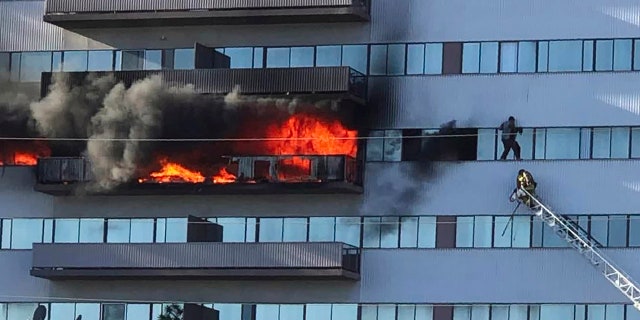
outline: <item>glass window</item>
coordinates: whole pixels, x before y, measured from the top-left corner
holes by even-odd
[[[130,233],[131,223],[130,219],[107,219],[107,243],[128,243],[130,240]]]
[[[498,73],[498,42],[481,42],[480,63],[480,73]]]
[[[307,218],[285,218],[283,224],[283,242],[303,242],[307,241]]]
[[[542,247],[543,239],[543,231],[545,227],[545,223],[538,219],[534,219],[531,223],[531,247]]]
[[[581,128],[580,131],[580,142],[581,140],[580,147],[580,159],[590,159],[591,157],[592,133],[592,128]]]
[[[335,227],[335,241],[344,242],[344,243],[359,247],[360,245],[360,236],[361,224],[360,226],[361,218],[359,217],[337,217]]]
[[[160,218],[156,219],[156,227],[155,242],[160,243],[165,243],[166,241],[166,236],[167,222],[165,218]]]
[[[397,315],[397,320],[414,320],[415,318],[415,311],[416,307],[413,305],[398,305],[397,308],[398,312],[397,310],[398,317]]]
[[[460,216],[456,218],[456,247],[473,247],[473,243],[474,237],[473,233],[474,229],[474,217],[464,217]]]
[[[627,215],[610,215],[609,218],[608,242],[608,246],[615,247],[627,247]]]
[[[471,309],[471,320],[489,320],[490,314],[490,308],[489,306],[479,305],[473,305]]]
[[[592,158],[597,159],[605,159],[610,157],[611,143],[611,128],[593,128],[592,135]]]
[[[383,136],[384,138],[384,131],[370,131],[369,134],[370,139],[367,140],[367,146],[366,155],[367,161],[382,161],[383,159],[384,141]],[[638,130],[638,141],[640,141],[640,130]],[[640,155],[640,148],[639,146],[638,151]]]
[[[387,75],[403,75],[405,72],[405,44],[393,44],[388,46],[387,63]]]
[[[100,304],[96,303],[77,303],[75,307],[75,314],[76,318],[81,317],[82,320],[100,320]]]
[[[318,242],[327,241],[334,241],[335,231],[335,218],[329,217],[310,217],[309,236],[309,241],[314,241]]]
[[[246,230],[246,238],[245,242],[256,242],[256,238],[257,232],[256,234],[257,226],[257,219],[255,218],[247,218],[246,225],[247,225]]]
[[[534,128],[535,134],[535,138],[536,142],[535,149],[535,159],[545,159],[546,147],[546,129],[542,128],[536,128],[535,130]]]
[[[363,246],[365,248],[380,248],[380,233],[381,229],[380,225],[381,221],[380,217],[364,217],[364,222]]]
[[[582,71],[582,58],[583,52],[582,41],[578,40],[574,40],[570,41],[549,41],[549,71],[553,72]]]
[[[87,71],[109,71],[113,70],[113,51],[109,50],[103,51],[88,51],[88,66]]]
[[[590,218],[590,235],[594,238],[604,246],[608,245],[607,239],[608,241],[608,216],[604,215],[592,215]]]
[[[254,53],[253,68],[263,68],[264,66],[264,48],[258,47],[259,48],[254,48]]]
[[[442,74],[443,62],[443,43],[428,43],[425,47],[425,74]]]
[[[395,305],[379,305],[378,307],[378,311],[377,320],[396,320],[396,309]]]
[[[103,304],[102,307],[102,320],[125,320],[125,304]]]
[[[506,73],[515,72],[517,71],[518,43],[514,42],[505,42],[500,44],[500,72]]]
[[[63,71],[68,72],[79,72],[86,71],[88,66],[88,55],[87,51],[65,51],[63,58]]]
[[[534,129],[523,129],[523,133],[516,138],[521,147],[521,158],[527,160],[533,159],[533,143]],[[500,141],[497,145],[497,154],[500,155],[504,152],[504,145]]]
[[[290,48],[267,48],[267,68],[288,68],[290,65]]]
[[[510,305],[509,310],[509,320],[527,320],[528,314],[528,306],[526,305]],[[533,309],[532,307],[532,318],[530,319],[537,319],[535,316],[537,315],[539,318],[539,312],[538,308]]]
[[[55,223],[54,242],[59,243],[77,243],[79,240],[79,219],[56,219]]]
[[[19,52],[13,52],[15,53],[11,53],[11,68],[10,66],[11,71],[10,80],[15,82],[20,81],[21,70],[21,60],[22,54]]]
[[[303,313],[304,315],[304,305],[296,305],[282,304],[284,305],[280,305],[279,316],[279,320],[299,320],[304,318]],[[278,319],[276,318],[272,318],[268,320],[274,319]]]
[[[42,242],[43,232],[43,219],[12,219],[12,226],[11,249],[31,249],[33,243],[38,243]]]
[[[385,75],[387,67],[387,45],[372,45],[370,51],[371,49],[370,58],[370,62],[369,75]]]
[[[39,304],[31,303],[7,303],[7,319],[13,320],[14,319],[18,320],[21,319],[33,319],[34,313],[39,306]],[[43,304],[42,307],[46,307]]]
[[[249,47],[244,48],[227,48],[224,50],[224,54],[230,57],[230,68],[252,68],[253,64],[253,48]]]
[[[491,247],[492,243],[493,217],[491,216],[477,216],[475,217],[473,234],[474,238],[474,247],[484,247],[486,248]]]
[[[574,319],[574,305],[544,305],[544,304],[540,306],[540,319],[549,320],[559,320]]]
[[[259,242],[281,242],[283,235],[283,218],[259,218]]]
[[[491,320],[510,320],[509,317],[509,306],[507,305],[492,305],[491,308]]]
[[[214,304],[212,307],[219,311],[219,320],[237,320],[241,319],[242,315],[242,304]],[[155,316],[152,320],[157,319]]]
[[[10,53],[4,52],[0,52],[0,76],[5,76],[2,74],[9,73],[11,69],[10,62],[10,57],[11,57]],[[5,78],[0,78],[0,79],[4,79]]]
[[[162,68],[162,50],[147,50],[145,51],[144,62],[144,70],[161,70]]]
[[[316,66],[320,67],[329,66],[341,66],[341,46],[318,46],[316,49],[317,55]]]
[[[49,313],[50,311],[50,320],[56,320],[75,319],[75,303],[51,303]]]
[[[218,218],[216,223],[220,224],[223,228],[223,242],[245,242],[245,235],[246,227],[245,218]]]
[[[274,305],[268,304],[259,304],[257,305],[256,306],[256,314],[255,319],[258,320],[270,320],[279,319],[279,305],[275,304]]]
[[[527,216],[514,216],[512,223],[512,247],[523,248],[530,247],[531,235],[531,217]]]
[[[629,158],[630,134],[630,127],[612,127],[611,152],[611,158],[622,159]]]
[[[454,306],[453,311],[453,320],[471,320],[471,307],[469,306]]]
[[[53,223],[54,219],[44,219],[43,238],[43,243],[53,243],[53,230],[54,228]]]
[[[331,304],[306,304],[306,320],[331,320],[332,307]]]
[[[632,247],[636,247],[640,246],[640,215],[631,215],[629,218],[629,246]]]
[[[631,70],[632,58],[632,39],[618,39],[614,41],[614,56],[613,69],[616,71],[622,71]]]
[[[625,319],[624,310],[624,305],[614,305],[610,304],[606,306],[606,319],[609,320],[623,320]]]
[[[609,71],[613,70],[613,40],[597,40],[596,43],[596,48],[595,71]]]
[[[536,42],[530,41],[522,41],[518,43],[518,72],[524,73],[529,72],[536,72]]]
[[[420,217],[418,224],[418,248],[435,248],[436,240],[436,216],[428,216],[426,217]]]
[[[463,46],[462,69],[462,73],[478,73],[480,70],[480,43],[464,43]]]
[[[411,75],[418,74],[424,74],[425,56],[425,44],[409,44],[407,50],[407,74]]]
[[[586,320],[586,305],[581,304],[577,304],[576,306],[575,304],[575,319],[578,320]]]
[[[511,218],[509,217],[495,216],[494,232],[494,242],[493,247],[511,247],[512,231],[513,224],[511,224]]]
[[[594,50],[594,43],[593,39],[588,41],[584,41],[583,44],[583,71],[593,71],[594,65],[594,58],[593,54]]]
[[[477,156],[477,160],[495,160],[496,142],[496,129],[478,129],[478,139]]]
[[[632,305],[626,305],[626,320],[640,320],[640,314],[636,308]]]
[[[384,149],[384,161],[401,161],[402,157],[402,130],[385,130]]]
[[[178,70],[189,69],[195,69],[195,51],[191,47],[187,49],[174,49],[174,69]]]
[[[356,320],[357,318],[358,308],[356,304],[334,304],[332,307],[332,320]]]
[[[434,320],[433,317],[433,306],[425,305],[420,305],[416,306],[416,315],[415,320]]]
[[[419,217],[402,217],[400,220],[400,248],[413,248],[417,247],[418,237],[418,221]]]
[[[39,82],[41,79],[41,72],[50,72],[52,63],[52,52],[23,52],[21,56],[20,63],[20,81],[27,82]]]
[[[154,219],[131,219],[131,228],[130,243],[154,243]]]
[[[634,56],[633,61],[634,59],[633,65],[633,69],[636,70],[640,70],[640,40],[634,40]]]
[[[0,221],[2,224],[2,236],[0,244],[0,249],[10,249],[11,247],[12,222],[12,220],[10,219],[0,219]]]
[[[348,66],[361,73],[366,74],[367,70],[367,45],[346,45],[342,47],[342,66]]]
[[[580,147],[580,132],[579,128],[547,128],[546,145],[546,159],[579,159]]]
[[[121,70],[142,70],[144,66],[144,51],[140,50],[133,50],[129,51],[123,50],[121,53]]]
[[[149,304],[127,304],[126,311],[126,319],[129,320],[139,320],[137,319],[145,320],[149,318],[151,309],[150,310],[151,305]]]
[[[589,305],[587,306],[588,310],[587,312],[588,316],[588,320],[604,320],[605,318],[605,305]]]
[[[363,305],[361,308],[361,320],[377,320],[377,306],[373,305]]]
[[[55,72],[61,72],[63,69],[63,53],[59,51],[55,51],[52,55],[52,71]]]
[[[290,65],[292,67],[313,67],[314,63],[314,52],[315,52],[313,47],[295,47],[291,48]]]
[[[631,157],[634,158],[639,158],[640,156],[640,127],[633,127],[629,130],[631,130]]]
[[[166,243],[182,243],[186,242],[187,238],[187,218],[167,218],[166,225]]]
[[[399,244],[399,217],[388,217],[386,216],[381,218],[380,233],[381,237],[380,246],[382,248],[397,248]]]

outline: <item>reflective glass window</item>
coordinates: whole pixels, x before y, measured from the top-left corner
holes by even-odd
[[[130,239],[130,235],[131,223],[130,219],[107,219],[107,243],[128,243]]]
[[[473,305],[471,309],[471,320],[489,320],[490,318],[490,308],[489,306],[481,305]]]
[[[245,218],[218,218],[216,223],[220,224],[223,228],[223,242],[245,242],[245,233],[246,229]]]
[[[640,156],[640,127],[633,127],[629,130],[631,130],[631,157],[634,158],[639,158]]]
[[[456,218],[456,247],[473,247],[473,243],[474,237],[473,233],[474,229],[474,217],[463,217],[461,216]]]
[[[610,304],[606,306],[606,319],[609,320],[625,320],[624,307],[624,305],[614,305]]]
[[[60,320],[75,319],[75,303],[52,303],[49,305],[49,309],[50,315],[49,320]]]
[[[52,71],[55,72],[61,72],[63,69],[63,53],[59,51],[54,51],[52,54]]]
[[[611,158],[622,159],[629,158],[630,134],[630,127],[612,127],[611,152]]]
[[[260,48],[254,48],[254,53],[253,68],[263,68],[264,66],[264,48],[258,47]]]
[[[409,44],[407,48],[407,74],[411,75],[420,74],[424,74],[425,56],[425,44]]]
[[[307,218],[285,218],[283,224],[283,242],[303,242],[307,241]]]
[[[517,140],[521,148],[521,158],[527,160],[533,159],[533,149],[534,143],[533,145],[534,130],[529,128],[523,130],[523,132],[517,136]],[[500,140],[497,144],[497,155],[501,155],[504,150],[504,145]]]
[[[147,50],[145,51],[144,60],[144,70],[161,70],[162,68],[162,50]]]
[[[316,62],[316,66],[320,67],[327,66],[341,66],[341,58],[342,50],[340,46],[318,46],[316,49],[316,53],[317,57]]]
[[[416,315],[415,320],[434,320],[433,317],[433,306],[427,305],[417,305],[416,308]]]
[[[428,43],[425,47],[425,74],[442,74],[443,62],[443,43]]]
[[[230,57],[230,68],[253,68],[253,48],[249,47],[244,48],[227,48],[224,50],[224,54]]]
[[[306,316],[305,320],[331,320],[332,307],[331,304],[306,304]]]
[[[491,320],[510,320],[509,317],[509,306],[507,305],[492,305],[491,308]]]
[[[591,157],[591,151],[592,133],[592,128],[581,128],[580,131],[580,139],[581,143],[580,148],[580,159],[590,159]]]
[[[378,307],[378,311],[377,320],[396,320],[396,309],[395,305],[379,305]]]
[[[56,219],[55,221],[54,242],[59,243],[77,243],[79,240],[79,219]]]
[[[380,225],[381,221],[380,217],[364,217],[363,236],[363,247],[368,248],[380,248],[380,239],[381,229]]]
[[[88,66],[88,51],[65,51],[63,57],[63,71],[68,72],[77,72],[86,71]]]
[[[125,309],[126,305],[124,304],[103,304],[102,307],[102,320],[125,320]]]
[[[412,305],[398,305],[397,308],[397,320],[414,320],[415,318],[416,306]]]
[[[543,231],[546,226],[543,222],[538,219],[534,219],[531,223],[531,247],[542,247],[543,239]]]
[[[52,219],[44,219],[43,238],[43,243],[53,243],[53,238],[54,220]]]
[[[23,319],[27,320],[29,319],[33,319],[34,312],[35,312],[39,305],[34,303],[7,303],[7,319],[13,320],[14,319],[19,320]],[[47,307],[44,304],[43,307]]]
[[[38,243],[42,242],[43,232],[43,219],[12,219],[12,226],[11,249],[31,249],[33,243]]]
[[[138,50],[133,50],[129,51],[124,49],[121,53],[121,70],[142,70],[144,66],[144,51]]]
[[[288,68],[290,65],[290,48],[267,48],[267,65],[266,63],[267,68]]]
[[[636,247],[640,246],[640,215],[631,215],[629,218],[629,246],[632,247]]]
[[[402,130],[385,130],[384,149],[384,161],[401,161],[402,157]]]
[[[332,307],[332,320],[356,320],[357,318],[358,309],[356,304],[334,304]]]
[[[369,75],[385,75],[387,67],[387,45],[372,45],[370,49],[371,50],[370,55],[370,60]]]
[[[335,241],[344,242],[344,243],[359,247],[360,243],[361,217],[337,217],[335,227]]]
[[[512,226],[510,217],[495,216],[494,232],[494,242],[493,247],[511,247],[512,231]]]
[[[581,40],[572,40],[570,41],[550,41],[549,44],[548,62],[549,66],[549,71],[553,72],[582,71],[582,62],[583,48]]]
[[[370,131],[369,134],[370,139],[367,140],[366,155],[367,161],[383,161],[384,141],[384,131]],[[638,130],[638,137],[639,145],[638,152],[640,155],[640,130]]]
[[[526,305],[510,305],[509,310],[509,320],[527,320],[528,314],[528,306]],[[536,319],[534,315],[538,315],[539,318],[539,314],[536,314],[533,309],[532,312],[532,316],[531,320]]]
[[[498,73],[498,42],[481,42],[480,61],[480,73]]]
[[[535,148],[534,153],[535,151],[535,159],[545,159],[546,147],[546,129],[542,128],[537,128],[533,131],[535,131],[535,142],[536,140]]]
[[[474,240],[474,247],[483,247],[487,248],[492,246],[493,216],[476,216],[474,220],[474,229],[473,234]]]
[[[469,306],[454,306],[453,311],[453,320],[471,320],[471,307]]]
[[[130,243],[150,243],[154,242],[154,219],[131,219],[131,228]]]
[[[540,319],[549,320],[559,320],[574,319],[574,305],[540,305]]]
[[[480,43],[464,43],[463,46],[462,69],[462,73],[478,73],[480,70]]]
[[[590,218],[590,235],[594,238],[604,246],[608,246],[608,216],[604,215],[592,215]]]
[[[596,43],[596,48],[595,71],[609,71],[613,70],[613,40],[597,40]]]
[[[149,318],[151,310],[151,305],[149,304],[127,304],[126,311],[126,319],[129,320],[136,320],[140,319],[141,320],[145,320]]]
[[[318,242],[327,241],[334,241],[335,233],[335,218],[329,217],[310,217],[309,236],[309,241],[314,241]]]
[[[585,320],[586,318],[586,305],[581,304],[577,304],[576,306],[575,304],[575,319],[578,320]]]
[[[113,51],[109,50],[102,51],[88,51],[88,66],[87,71],[109,71],[113,70]]]
[[[537,47],[536,42],[532,41],[522,41],[518,43],[518,72],[524,73],[536,71],[536,51]]]
[[[517,71],[518,43],[514,42],[504,42],[500,44],[500,72],[506,73],[515,72]]]
[[[348,66],[361,73],[366,74],[367,70],[367,60],[368,62],[367,54],[368,56],[367,49],[368,49],[366,45],[346,45],[342,47],[342,59],[341,66]]]
[[[76,319],[81,316],[83,320],[100,320],[100,304],[96,303],[77,303],[75,307],[75,313]]]
[[[290,67],[313,67],[314,63],[314,55],[315,51],[314,47],[295,47],[291,48],[290,59]]]
[[[6,52],[0,52],[0,80],[4,80],[5,74],[9,73],[11,69],[10,66],[10,60],[11,54]]]
[[[605,159],[610,157],[611,145],[611,128],[593,128],[592,133],[592,158],[597,159]]]
[[[608,246],[615,247],[623,247],[627,246],[627,215],[610,215],[609,217],[608,242]]]
[[[640,320],[640,312],[632,305],[626,305],[626,320]]]
[[[166,221],[166,243],[181,243],[186,242],[187,238],[187,218],[167,218]]]
[[[12,224],[12,219],[1,219],[0,221],[2,224],[2,236],[0,244],[0,249],[10,249],[11,247]]]
[[[280,305],[279,316],[279,320],[296,320],[303,319],[304,317],[304,305],[298,305],[282,304],[284,305]]]
[[[259,242],[281,242],[283,235],[283,218],[260,218],[259,223]]]
[[[166,230],[167,226],[166,219],[164,218],[159,218],[157,219],[156,220],[156,227],[155,242],[160,243],[165,243],[166,241]]]
[[[361,308],[361,320],[377,320],[377,306],[373,305],[363,305]]]
[[[256,242],[257,218],[247,218],[246,223],[247,227],[246,228],[246,238],[245,242]]]
[[[588,320],[605,320],[605,305],[588,305],[587,307],[588,311],[587,313],[588,315]]]
[[[10,70],[11,68],[10,80],[15,82],[20,81],[21,67],[21,60],[22,54],[19,52],[13,52],[15,53],[11,53],[11,65]]]
[[[279,319],[279,305],[275,304],[271,305],[272,304],[259,304],[257,305],[256,306],[256,312],[255,319],[258,320],[270,320]]]
[[[237,320],[241,319],[242,313],[242,304],[214,304],[213,307],[219,311],[219,320]],[[152,320],[157,318],[154,317]]]
[[[496,144],[496,129],[478,129],[478,137],[477,156],[477,160],[495,160]]]
[[[640,40],[634,40],[634,49],[633,66],[633,70],[640,70]]]
[[[614,46],[613,69],[616,71],[622,71],[631,70],[632,64],[632,39],[618,39],[614,41]]]
[[[403,75],[405,72],[405,56],[406,58],[405,49],[406,45],[402,44],[393,44],[388,46],[387,61],[387,73],[385,74],[392,75]]]
[[[418,237],[418,221],[419,217],[402,217],[400,220],[400,248],[412,248],[417,247]]]
[[[525,248],[530,247],[531,235],[531,217],[527,216],[514,216],[512,223],[512,243],[511,247]]]
[[[195,69],[195,53],[194,49],[191,48],[187,49],[174,49],[174,69],[178,70],[189,69]]]
[[[550,128],[545,131],[547,131],[546,140],[546,159],[579,159],[580,144],[580,132],[579,128]]]
[[[23,52],[21,56],[20,63],[20,81],[27,82],[39,82],[41,79],[41,72],[51,72],[52,56],[52,52]]]
[[[583,71],[593,71],[594,69],[594,43],[593,39],[588,41],[584,41],[583,44]]]
[[[436,222],[437,218],[434,216],[428,216],[424,217],[419,217],[418,224],[418,248],[435,248],[436,240]]]
[[[381,217],[380,234],[381,238],[380,245],[381,248],[397,248],[399,239],[399,217]]]
[[[542,229],[543,235],[543,247],[551,247],[555,248],[564,247],[568,247],[568,244],[560,237],[559,237],[549,228],[548,228],[545,223],[543,230]],[[573,217],[569,217],[573,220],[576,219]]]

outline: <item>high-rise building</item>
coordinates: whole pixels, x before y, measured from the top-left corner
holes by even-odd
[[[142,0],[0,0],[0,263],[0,320],[153,320],[175,303],[189,320],[638,320],[640,313],[625,296],[544,223],[521,206],[510,219],[516,204],[509,201],[519,169],[526,169],[537,179],[539,197],[556,212],[568,217],[599,242],[604,253],[632,277],[640,278],[640,61],[640,5],[634,0]],[[498,126],[512,116],[523,130],[517,135],[522,159],[499,160],[503,150]]]

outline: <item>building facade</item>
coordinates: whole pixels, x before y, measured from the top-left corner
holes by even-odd
[[[125,78],[157,73],[197,86],[206,93],[227,94],[234,85],[257,83],[254,95],[285,93],[348,95],[355,112],[362,141],[354,158],[361,163],[361,179],[344,179],[347,185],[331,185],[328,192],[248,189],[240,192],[147,191],[110,194],[68,194],[62,188],[44,186],[42,167],[6,161],[0,176],[0,320],[30,319],[39,304],[46,307],[47,319],[155,320],[167,303],[201,305],[217,310],[221,320],[569,320],[640,320],[640,312],[571,248],[523,208],[509,223],[514,204],[508,201],[519,169],[528,169],[538,181],[540,197],[555,210],[571,217],[607,248],[603,250],[632,277],[640,278],[640,97],[636,83],[640,79],[640,4],[631,0],[554,0],[509,1],[377,0],[257,1],[140,1],[137,7],[122,1],[25,1],[0,0],[0,71],[7,85],[46,96],[52,72],[72,73],[115,72]],[[442,132],[441,126],[452,119],[464,138],[448,142],[454,158],[423,162],[413,142]],[[512,115],[524,129],[519,138],[523,161],[497,161],[502,151],[496,127]],[[263,89],[262,82],[283,78],[281,89]],[[217,80],[225,72],[239,72],[230,80]],[[219,233],[222,226],[221,239],[209,239],[206,235]],[[353,83],[366,84],[354,92]]]

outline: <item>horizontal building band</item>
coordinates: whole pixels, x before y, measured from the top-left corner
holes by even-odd
[[[360,254],[358,249],[341,243],[167,243],[163,244],[35,244],[33,250],[33,264],[31,270],[33,276],[51,279],[165,279],[171,278],[178,279],[219,278],[225,279],[296,278],[335,278],[358,279]]]
[[[139,27],[144,26],[239,24],[274,23],[367,21],[369,17],[369,0],[297,0],[293,1],[279,0],[243,1],[239,2],[221,1],[195,1],[185,2],[177,0],[147,0],[133,4],[124,0],[116,0],[107,2],[96,0],[89,0],[82,2],[67,0],[46,0],[44,21],[66,28]]]

